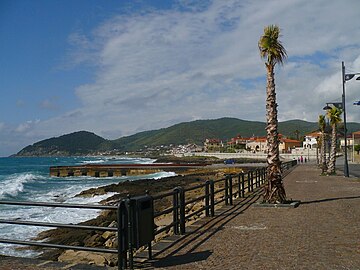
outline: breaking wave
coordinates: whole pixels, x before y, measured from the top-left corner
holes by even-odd
[[[38,175],[31,173],[21,173],[19,174],[13,174],[8,176],[1,181],[0,182],[0,198],[2,198],[6,196],[10,196],[14,197],[16,196],[24,190],[24,185],[27,183],[32,182],[35,180],[44,179],[44,177],[40,175]]]

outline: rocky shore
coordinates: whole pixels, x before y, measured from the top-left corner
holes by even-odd
[[[126,198],[129,195],[133,196],[145,194],[147,192],[152,195],[168,192],[176,187],[190,187],[204,182],[210,179],[214,180],[224,177],[225,174],[241,172],[244,168],[238,168],[199,169],[186,172],[184,175],[180,175],[158,179],[145,179],[134,181],[127,181],[87,190],[80,193],[76,196],[89,196],[102,195],[111,192],[115,192],[116,194],[101,202],[101,204],[108,205],[116,205],[122,198]],[[60,228],[45,231],[39,234],[36,239],[50,243],[79,246],[109,248],[117,248],[117,242],[115,233],[109,232],[101,232],[94,230],[73,230]],[[71,262],[114,266],[117,262],[117,257],[116,255],[79,251],[67,251],[48,249],[39,258],[50,260],[55,260]],[[115,211],[102,211],[98,217],[81,223],[82,225],[86,225],[106,227],[116,227],[116,215]],[[154,202],[155,212],[163,210],[171,206],[172,199],[170,197]],[[155,225],[159,227],[171,222],[171,215],[159,217],[155,221]],[[165,159],[158,159],[158,162],[167,162],[180,163],[189,162],[189,159],[183,159],[172,157],[168,157]],[[208,163],[223,163],[224,161],[216,159],[202,158],[190,159],[197,163],[201,162]],[[195,211],[198,206],[195,203],[186,209],[187,212]],[[187,195],[195,197],[199,191],[193,191],[195,193]],[[160,238],[171,232],[170,231],[156,237]],[[195,215],[194,219],[198,218]]]

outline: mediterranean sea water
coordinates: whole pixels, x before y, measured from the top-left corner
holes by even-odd
[[[79,177],[49,177],[49,166],[58,166],[88,164],[118,164],[141,163],[151,163],[155,160],[140,158],[112,157],[66,157],[62,158],[58,157],[41,158],[35,157],[26,157],[18,158],[12,157],[10,158],[0,158],[0,200],[52,202],[88,204],[96,204],[100,201],[113,195],[113,193],[89,198],[75,197],[75,195],[86,189],[97,187],[128,180],[136,180],[144,178],[158,178],[169,176],[169,173],[159,173],[143,176],[129,177],[125,176],[119,177],[112,177],[96,178],[83,176]],[[98,210],[39,207],[0,205],[0,219],[19,219],[29,221],[38,221],[56,223],[78,223],[96,217],[99,212]],[[40,232],[50,228],[19,225],[0,224],[0,238],[6,239],[29,240],[35,237]],[[19,246],[0,244],[0,254],[16,256],[29,257],[35,256],[40,253],[26,249],[18,249]]]

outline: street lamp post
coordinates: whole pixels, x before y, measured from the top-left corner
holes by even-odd
[[[345,146],[344,153],[344,160],[345,158],[344,165],[344,175],[345,177],[349,177],[349,172],[347,156],[347,135],[346,116],[345,97],[345,84],[346,80],[345,71],[345,66],[343,60],[342,62],[342,84],[343,88],[342,99],[343,112],[344,116],[344,139],[345,137],[344,144],[344,148]]]
[[[331,104],[335,106],[335,107],[340,108],[343,110],[344,124],[344,148],[345,146],[344,153],[344,175],[345,177],[349,177],[349,170],[347,154],[347,130],[346,113],[345,92],[345,83],[350,80],[356,75],[360,75],[360,73],[350,73],[346,74],[344,62],[342,60],[342,102],[326,103],[326,107],[322,108],[325,110],[331,109],[332,108],[328,105]],[[360,103],[360,101],[354,103],[354,105],[359,105],[358,102]],[[360,76],[356,78],[356,80],[360,80]]]
[[[343,89],[342,96],[342,102],[344,117],[344,133],[345,141],[344,145],[345,149],[344,154],[345,161],[344,162],[344,175],[345,177],[349,177],[349,172],[347,156],[347,136],[346,117],[345,98],[345,85],[346,81],[351,80],[355,75],[359,75],[360,73],[352,73],[346,74],[345,70],[345,66],[343,60],[342,62],[342,85]],[[355,80],[360,80],[360,77],[359,77]]]

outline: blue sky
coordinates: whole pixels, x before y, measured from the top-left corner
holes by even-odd
[[[79,130],[88,130],[110,139],[132,134],[140,131],[165,127],[179,122],[200,119],[209,119],[227,116],[250,120],[265,121],[265,73],[264,64],[258,53],[257,43],[265,25],[278,24],[282,31],[282,40],[289,57],[284,66],[276,68],[276,82],[280,121],[296,118],[315,122],[325,102],[341,101],[341,61],[345,61],[347,72],[360,72],[360,18],[358,14],[360,2],[356,0],[334,1],[319,0],[315,1],[295,0],[250,1],[240,0],[219,1],[165,0],[152,1],[38,0],[29,1],[3,0],[0,4],[0,86],[2,97],[0,101],[0,157],[15,153],[25,146],[39,140]],[[348,121],[360,122],[360,108],[351,104],[360,98],[360,82],[354,80],[347,82],[347,93]]]

